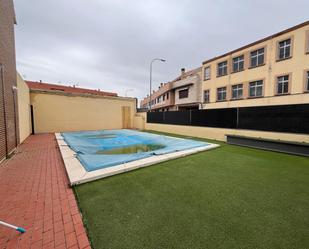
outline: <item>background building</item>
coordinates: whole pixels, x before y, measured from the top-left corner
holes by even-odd
[[[226,141],[227,137],[248,140],[248,146],[254,139],[259,140],[265,139],[308,143],[309,121],[309,21],[224,54],[203,62],[202,70],[203,76],[202,82],[203,96],[203,110],[193,111],[158,113],[141,113],[139,127],[146,129],[189,136],[201,137]]]
[[[153,91],[151,98],[151,109],[157,111],[165,111],[172,110],[174,107],[175,98],[174,93],[172,90],[172,82],[167,82],[169,83],[161,83],[157,91]],[[150,104],[149,103],[150,99],[148,94],[147,97],[142,100],[140,104],[141,109],[142,108],[146,108],[148,109]]]
[[[10,154],[19,143],[18,113],[17,98],[17,93],[16,88],[17,84],[16,71],[15,50],[14,33],[14,24],[16,24],[13,1],[9,0],[0,0],[0,76],[0,161]]]
[[[222,55],[203,62],[203,108],[206,109],[249,106],[278,105],[309,103],[309,21],[301,24],[245,46]]]
[[[187,110],[200,109],[202,101],[202,88],[201,71],[201,67],[185,72],[185,69],[182,69],[182,72],[180,76],[172,82],[172,88],[175,92],[175,110]]]
[[[157,91],[153,91],[151,98],[152,101],[151,108],[154,111],[170,111],[185,110],[200,109],[202,102],[202,90],[201,67],[185,72],[185,68],[181,69],[181,74],[174,80],[170,82],[166,83],[161,83]],[[140,104],[141,108],[149,108],[149,94],[147,97],[142,100]]]

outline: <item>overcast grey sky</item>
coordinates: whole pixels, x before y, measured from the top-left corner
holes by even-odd
[[[135,89],[127,94],[141,98],[149,92],[149,63],[152,58],[159,57],[166,59],[168,63],[155,63],[154,68],[154,87],[158,86],[160,82],[167,82],[175,78],[179,74],[181,66],[187,69],[198,67],[205,60],[295,25],[308,20],[309,0],[303,0],[215,0],[126,0],[15,0],[15,9],[17,17],[16,36],[17,64],[18,71],[28,80],[40,80],[68,85],[77,84],[81,87],[98,88],[119,93],[122,97],[127,89]]]

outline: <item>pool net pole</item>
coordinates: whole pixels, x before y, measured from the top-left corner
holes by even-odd
[[[14,229],[19,232],[22,233],[26,232],[27,231],[23,228],[12,225],[2,221],[0,221],[0,225],[2,225],[6,227]]]

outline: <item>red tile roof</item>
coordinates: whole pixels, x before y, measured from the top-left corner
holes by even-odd
[[[27,84],[30,89],[37,90],[44,90],[59,91],[67,93],[89,94],[91,94],[103,96],[113,96],[115,97],[119,95],[117,93],[107,92],[99,90],[95,90],[83,88],[81,88],[73,86],[65,86],[56,84],[52,84],[39,82],[30,81],[26,81]]]

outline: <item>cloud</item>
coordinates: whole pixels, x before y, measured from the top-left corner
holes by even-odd
[[[15,6],[17,17],[16,35],[17,65],[19,72],[28,79],[67,84],[77,84],[82,87],[99,88],[124,95],[127,89],[135,89],[127,94],[131,96],[142,97],[148,93],[149,71],[149,63],[152,58],[161,57],[167,59],[167,63],[155,63],[154,68],[154,76],[153,81],[156,87],[162,82],[167,82],[177,77],[181,67],[192,68],[198,67],[205,59],[213,57],[294,25],[306,21],[309,2],[304,0],[289,1],[243,0],[236,1],[220,0],[216,1],[204,0],[189,1],[185,0],[150,0],[137,0],[133,1],[117,0],[43,0],[15,0]]]

